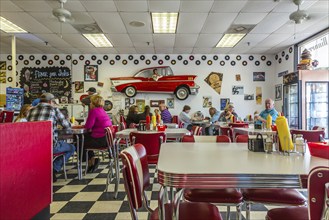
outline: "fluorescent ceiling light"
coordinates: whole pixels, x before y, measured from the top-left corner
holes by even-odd
[[[13,23],[1,16],[0,17],[0,29],[7,33],[27,33],[27,31],[26,31]]]
[[[104,34],[83,34],[83,36],[87,38],[95,47],[113,47],[113,46],[109,40],[108,40]]]
[[[217,47],[233,47],[247,34],[225,34],[221,39],[216,46]]]
[[[153,26],[153,32],[156,33],[176,33],[177,22],[178,18],[178,13],[151,13]]]

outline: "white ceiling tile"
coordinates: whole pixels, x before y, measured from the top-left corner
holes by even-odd
[[[93,48],[94,46],[84,37],[80,34],[63,34],[63,40],[64,40],[69,44],[74,47],[79,48]]]
[[[144,47],[145,48],[140,47],[138,48],[136,48],[137,53],[142,54],[151,54],[155,53],[153,46],[152,48]]]
[[[107,12],[112,11],[110,12],[117,11],[117,9],[113,1],[109,0],[110,1],[100,1],[94,0],[92,1],[81,1],[82,5],[85,7],[88,12]]]
[[[17,5],[10,1],[0,1],[0,12],[3,11],[12,12],[23,11],[23,9],[17,6]]]
[[[307,11],[327,13],[329,12],[329,1],[327,0],[325,1],[319,1],[317,2],[307,9]]]
[[[267,38],[270,34],[254,34],[250,33],[246,35],[238,44],[245,45],[249,44],[248,43],[249,41],[250,46],[253,46],[257,44]]]
[[[212,7],[211,12],[215,12],[230,13],[236,13],[240,12],[240,11],[244,6],[247,2],[246,0],[242,1],[237,1],[239,0],[234,1],[230,0],[232,1],[214,1],[214,3]]]
[[[60,53],[69,54],[76,54],[74,53],[78,54],[82,52],[81,51],[75,48],[69,47],[60,47],[56,48],[60,51],[62,52]]]
[[[292,12],[297,10],[297,6],[291,1],[282,1],[277,4],[277,5],[273,10],[273,12]],[[317,0],[312,0],[310,1],[303,1],[302,5],[300,7],[301,10],[305,10],[307,9],[314,4]]]
[[[129,47],[133,46],[132,42],[129,36],[130,35],[124,34],[112,34],[108,35],[109,38],[114,47]]]
[[[180,3],[179,1],[173,1],[167,0],[165,1],[149,1],[149,8],[150,12],[177,12],[179,11]]]
[[[155,48],[155,52],[158,54],[172,54],[173,52],[173,48]]]
[[[69,44],[61,38],[60,37],[59,35],[55,34],[37,34],[36,36],[42,40],[43,42],[47,42],[50,45],[54,47],[61,48],[68,47],[68,48],[72,46]]]
[[[273,34],[271,35],[262,41],[256,46],[259,47],[272,47],[280,43],[285,40],[287,40],[290,36],[291,38],[291,34]]]
[[[208,15],[207,13],[180,13],[178,21],[177,33],[187,34],[188,33],[199,33],[201,30]]]
[[[174,47],[175,39],[175,35],[173,34],[154,34],[153,37],[154,42],[154,46],[157,48],[161,48],[170,47],[170,48]]]
[[[264,19],[267,14],[268,13],[240,13],[236,18],[234,21],[234,24],[244,24],[249,25],[257,24],[262,20]]]
[[[116,54],[118,53],[116,49],[117,48],[94,48],[98,51],[93,53],[108,54]]]
[[[216,54],[229,54],[229,52],[230,52],[232,48],[218,48],[214,47],[216,48],[212,48],[211,53]],[[219,62],[218,60],[217,62]]]
[[[230,50],[230,54],[235,54],[237,53],[242,54],[246,54],[250,52],[251,47],[245,46],[241,47],[235,47]]]
[[[180,12],[209,12],[214,2],[215,1],[181,1],[180,10]]]
[[[210,13],[207,18],[202,29],[201,33],[224,33],[229,27],[236,17],[237,15],[237,13]]]
[[[176,46],[173,50],[173,53],[176,54],[188,54],[192,53],[193,49],[192,47],[190,48],[176,48]]]
[[[127,31],[123,22],[119,14],[120,13],[115,12],[105,13],[95,12],[91,12],[93,13],[90,13],[104,33],[113,34],[127,33]]]
[[[122,12],[124,13],[120,13],[121,17],[128,32],[131,33],[151,34],[152,32],[151,18],[149,13],[128,13]],[[129,24],[129,23],[133,21],[139,21],[144,23],[146,25],[142,27],[134,27]]]
[[[264,12],[269,12],[279,3],[277,2],[271,1],[267,1],[261,0],[263,1],[252,1],[246,2],[248,3],[242,8],[241,12],[246,13],[252,13],[257,12],[255,13]]]
[[[50,30],[48,29],[40,23],[30,15],[26,13],[22,12],[2,12],[1,15],[2,16],[19,26],[25,30],[31,33],[50,33]]]
[[[192,53],[197,54],[206,54],[211,53],[212,49],[213,48],[194,48]]]
[[[152,46],[153,44],[153,35],[151,34],[131,34],[129,35],[131,40],[135,47],[140,47],[144,48],[145,47]]]
[[[50,13],[52,12],[52,7],[45,1],[37,1],[27,0],[25,1],[13,1],[17,6],[21,8],[25,11],[30,12],[44,12],[46,11]]]
[[[93,47],[92,48],[86,47],[88,48],[83,47],[81,48],[77,48],[82,52],[80,53],[91,54],[97,54],[98,52],[97,48]],[[95,63],[97,62],[93,61],[91,62],[95,62]]]
[[[115,4],[119,12],[147,12],[148,10],[148,6],[146,1],[115,1]]]
[[[122,47],[115,47],[115,49],[119,52],[117,53],[126,54],[133,54],[137,53],[136,49],[132,47],[128,48]]]
[[[197,41],[195,45],[196,48],[212,48],[216,46],[216,45],[219,41],[222,35],[214,34],[200,34]]]
[[[248,52],[251,54],[268,54],[268,50],[269,52],[271,48],[261,47],[253,47],[255,48],[251,48]]]
[[[64,4],[64,8],[70,11],[71,12],[79,12],[86,11],[86,9],[82,4],[80,1],[76,0],[69,0]],[[51,1],[47,0],[48,4],[53,8],[60,8],[60,4],[59,1],[55,0]]]
[[[198,34],[176,34],[175,45],[175,47],[187,47],[185,48],[192,47],[190,48],[194,47],[195,44],[198,38]]]
[[[254,28],[252,29],[250,33],[271,33],[275,31],[287,22],[287,18],[289,17],[289,13],[270,13]]]

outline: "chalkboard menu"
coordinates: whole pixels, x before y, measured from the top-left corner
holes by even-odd
[[[34,99],[39,97],[43,93],[48,92],[53,93],[55,97],[59,99],[60,103],[66,103],[70,100],[72,95],[71,88],[71,83],[72,79],[70,69],[67,67],[43,67],[39,68],[25,67],[21,70],[20,77],[20,85],[24,90],[24,103],[27,104],[31,103]]]

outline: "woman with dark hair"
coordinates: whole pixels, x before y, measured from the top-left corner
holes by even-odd
[[[130,106],[129,110],[126,120],[127,129],[128,127],[129,129],[130,125],[134,124],[138,124],[139,123],[138,114],[137,115],[138,111],[138,107],[135,105],[131,105],[133,106]]]
[[[150,106],[146,105],[148,106],[145,106],[144,112],[140,114],[138,114],[138,119],[139,121],[144,120],[146,120],[146,116],[148,116],[152,117],[151,109]]]

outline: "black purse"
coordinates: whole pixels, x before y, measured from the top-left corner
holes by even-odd
[[[250,151],[257,152],[265,152],[264,149],[264,144],[263,135],[259,133],[258,133],[255,139],[251,138],[248,138],[248,148]]]

